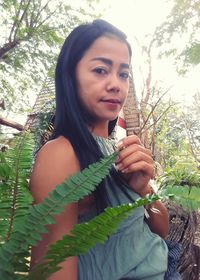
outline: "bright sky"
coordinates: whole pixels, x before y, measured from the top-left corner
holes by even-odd
[[[151,33],[154,31],[155,26],[159,25],[165,18],[167,14],[170,10],[171,5],[164,0],[150,0],[152,1],[144,0],[125,0],[121,1],[113,0],[100,0],[101,5],[105,7],[108,6],[107,10],[104,14],[104,18],[109,20],[112,23],[124,30],[130,38],[136,36],[139,38],[137,39],[143,38],[144,34]]]

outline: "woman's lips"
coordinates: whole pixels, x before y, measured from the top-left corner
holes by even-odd
[[[118,110],[120,105],[121,105],[121,104],[120,100],[116,99],[107,99],[105,100],[100,100],[106,105],[107,109],[108,109],[112,111],[113,110]]]
[[[103,102],[117,104],[121,104],[120,100],[116,99],[107,99],[105,100],[100,100]]]

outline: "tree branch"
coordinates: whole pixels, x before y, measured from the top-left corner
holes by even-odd
[[[19,39],[8,43],[6,43],[4,44],[3,47],[0,48],[0,59],[4,59],[5,54],[10,51],[10,50],[14,48],[18,45],[20,44],[20,40]]]
[[[0,124],[6,126],[14,128],[20,131],[23,131],[24,130],[24,126],[18,123],[11,120],[5,119],[7,118],[0,117]]]
[[[43,19],[39,24],[34,26],[35,30],[37,27],[37,29],[42,25],[54,14],[55,14],[55,13],[57,9],[57,8],[49,14],[45,19],[44,17],[44,21]],[[37,21],[36,22],[37,24]]]
[[[152,115],[156,108],[159,103],[164,96],[165,94],[166,96],[166,94],[169,90],[168,88],[158,99],[154,105],[155,106],[150,106],[152,107],[151,110],[146,119],[144,122],[143,126],[141,127],[140,132],[143,130],[147,123],[151,115]]]
[[[15,33],[14,37],[15,39],[16,34],[16,30],[15,29],[17,25],[17,23],[21,9],[22,4],[23,0],[21,0],[19,6],[18,10],[15,9],[15,19],[13,23],[13,26],[12,26],[8,40],[10,42],[14,41],[14,38],[13,40],[12,37],[13,33]],[[16,8],[16,4],[14,7]]]
[[[26,6],[21,16],[21,17],[17,22],[17,27],[16,27],[14,39],[16,38],[17,32],[19,28],[20,25],[25,17],[26,17],[28,8],[29,8],[31,1],[32,0],[29,0],[27,4],[26,5]]]
[[[192,155],[197,164],[198,166],[200,161],[197,154],[197,149],[195,141],[192,133],[191,133],[186,120],[185,115],[184,116],[184,120],[183,120],[185,128],[186,128],[186,132],[188,137],[189,143],[189,147]]]
[[[17,32],[19,28],[19,27],[23,20],[26,15],[28,8],[30,4],[31,0],[29,0],[20,18],[20,11],[22,10],[23,0],[21,0],[19,4],[19,6],[18,10],[15,11],[15,19],[12,26],[8,40],[8,43],[5,43],[0,49],[0,59],[3,59],[6,53],[10,51],[12,49],[16,47],[22,40],[23,42],[23,38],[19,39],[21,38],[16,39]]]
[[[147,127],[144,131],[148,130],[154,125],[159,122],[159,121],[167,112],[170,108],[174,106],[173,104],[170,104],[164,111],[156,120],[156,122]]]
[[[44,9],[46,9],[46,8],[51,1],[52,0],[48,0],[44,6],[39,10],[35,18],[35,22],[37,22],[39,17]]]

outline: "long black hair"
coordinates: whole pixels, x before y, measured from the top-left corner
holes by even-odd
[[[126,43],[128,47],[130,58],[132,54],[131,48],[126,39],[126,35],[108,22],[98,19],[100,20],[95,20],[91,23],[81,24],[72,31],[66,39],[64,43],[58,58],[55,74],[56,98],[56,108],[53,138],[56,138],[61,135],[67,138],[70,142],[76,154],[80,164],[81,170],[83,169],[103,156],[102,153],[88,128],[88,124],[90,124],[91,119],[87,112],[84,109],[80,102],[77,91],[76,74],[75,75],[76,69],[78,63],[96,39],[104,35],[110,34],[113,35]],[[117,119],[109,122],[108,134],[110,135],[116,123]],[[101,188],[97,188],[95,197],[104,197],[103,192],[102,183]],[[99,201],[104,209],[103,201]]]

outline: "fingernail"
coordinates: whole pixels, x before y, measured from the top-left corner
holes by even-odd
[[[122,173],[128,173],[128,168],[121,170]]]
[[[119,170],[121,170],[123,166],[123,165],[119,163],[119,164],[116,165],[116,168]]]
[[[120,142],[116,143],[116,146],[119,151],[125,148],[124,147],[123,141],[118,141]]]

